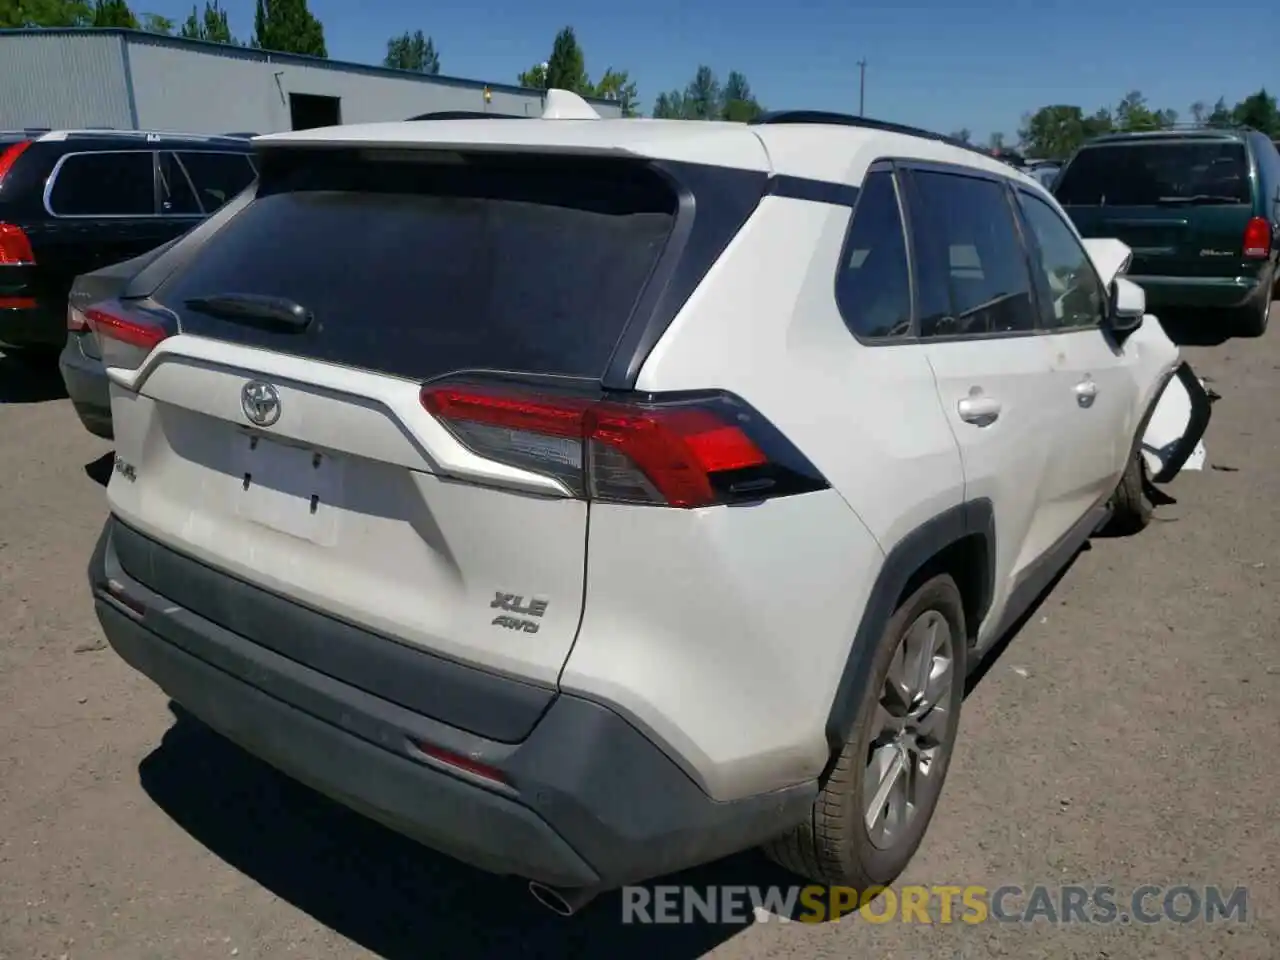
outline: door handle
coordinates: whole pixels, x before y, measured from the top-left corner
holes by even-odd
[[[963,421],[979,426],[987,426],[996,421],[1002,409],[1001,403],[993,398],[978,394],[966,397],[960,400],[957,405],[959,416]]]
[[[1087,408],[1092,405],[1097,396],[1098,390],[1096,383],[1090,378],[1087,378],[1075,385],[1074,389],[1077,399],[1078,404],[1082,407]]]

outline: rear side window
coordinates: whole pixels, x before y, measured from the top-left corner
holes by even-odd
[[[920,334],[924,337],[975,336],[1027,331],[1036,329],[1031,282],[1026,253],[1003,185],[993,180],[928,171],[912,171],[911,215],[919,256],[922,305]]]
[[[849,328],[862,339],[904,336],[911,331],[911,286],[901,213],[893,174],[885,171],[872,173],[865,178],[851,224],[836,285],[837,305]]]
[[[1244,144],[1237,141],[1178,141],[1118,143],[1085,148],[1078,152],[1055,184],[1054,195],[1063,206],[1149,206],[1185,203],[1248,204],[1252,197],[1247,156]]]
[[[185,171],[173,153],[163,152],[159,154],[161,186],[161,208],[163,213],[173,215],[200,215],[202,210],[193,188]]]
[[[242,154],[188,151],[177,155],[190,178],[205,213],[212,213],[247,187],[254,179],[255,173],[248,156]]]
[[[155,213],[153,154],[149,151],[70,154],[62,160],[49,195],[49,207],[56,216],[148,216]]]
[[[476,369],[600,378],[671,231],[678,198],[669,183],[643,163],[611,159],[359,151],[280,151],[260,161],[262,174],[256,199],[205,244],[196,258],[158,291],[158,298],[179,313],[183,330],[417,379]],[[304,334],[209,315],[186,307],[187,300],[231,293],[286,298],[313,312],[314,321]]]

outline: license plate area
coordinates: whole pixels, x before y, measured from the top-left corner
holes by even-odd
[[[234,435],[232,454],[231,512],[238,517],[288,535],[326,546],[335,545],[338,539],[345,466],[345,460],[325,451],[295,445],[238,430]]]

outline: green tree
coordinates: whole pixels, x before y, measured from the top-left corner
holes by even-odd
[[[440,60],[432,38],[417,30],[411,34],[407,31],[400,36],[389,39],[386,46],[385,66],[397,69],[434,75],[440,73]]]
[[[1001,132],[992,132],[988,139],[988,148],[994,152],[1003,150],[1005,147],[1005,135]]]
[[[1106,107],[1098,109],[1092,116],[1084,118],[1083,125],[1083,132],[1085,140],[1111,132],[1114,128],[1114,121],[1111,111]]]
[[[611,67],[607,69],[599,81],[592,85],[591,95],[605,99],[618,102],[623,117],[633,117],[638,114],[639,106],[638,92],[635,82],[630,80],[628,72],[616,70]]]
[[[207,0],[202,13],[194,5],[190,14],[180,29],[180,37],[234,45],[239,45],[230,29],[226,10],[220,9],[219,0]]]
[[[720,118],[723,105],[721,86],[712,69],[705,65],[700,65],[684,91],[683,100],[686,118],[696,120],[711,120]]]
[[[142,29],[149,33],[167,36],[172,36],[177,28],[175,21],[161,15],[153,13],[142,13],[141,18]]]
[[[1250,127],[1271,136],[1280,136],[1280,114],[1277,110],[1276,98],[1267,93],[1266,89],[1262,88],[1257,92],[1247,97],[1235,106],[1231,112],[1232,118],[1235,124]]]
[[[686,119],[686,112],[683,95],[678,90],[659,94],[655,101],[652,116],[659,119]]]
[[[96,11],[87,0],[0,0],[0,29],[43,27],[70,27],[91,25]]]
[[[1198,126],[1205,126],[1209,110],[1207,104],[1203,101],[1196,101],[1190,105],[1189,111],[1191,115],[1193,123]]]
[[[581,94],[591,94],[591,84],[586,71],[584,54],[577,40],[573,27],[566,26],[558,32],[554,40],[552,50],[546,66],[545,88],[561,89]]]
[[[1206,127],[1224,127],[1233,124],[1233,111],[1228,108],[1224,98],[1219,97],[1210,113],[1205,120]]]
[[[951,139],[967,144],[971,142],[972,135],[969,128],[963,127],[949,134]]]
[[[1085,118],[1081,107],[1072,105],[1048,105],[1024,117],[1024,125],[1019,131],[1019,141],[1024,151],[1030,156],[1049,159],[1066,159],[1085,139]]]
[[[139,22],[128,5],[127,0],[95,0],[92,23],[92,27],[109,28],[140,29]]]
[[[765,111],[756,99],[744,74],[738,71],[730,71],[721,95],[720,117],[725,120],[739,122],[750,122],[756,119]]]
[[[322,23],[309,11],[306,0],[256,0],[253,45],[263,50],[299,54],[325,58],[327,54]]]
[[[539,89],[544,90],[548,88],[546,64],[541,63],[533,66],[518,75],[517,82],[520,86],[531,89]]]
[[[1154,110],[1149,107],[1145,98],[1140,91],[1133,90],[1126,94],[1117,105],[1115,112],[1115,127],[1122,131],[1148,131],[1166,129],[1176,123],[1178,115],[1175,110]]]

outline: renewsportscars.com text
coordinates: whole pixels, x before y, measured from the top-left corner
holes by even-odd
[[[876,887],[861,891],[848,887],[812,886],[734,886],[688,887],[682,886],[626,887],[622,888],[622,923],[643,924],[786,922],[823,923],[850,917],[873,923],[941,924],[1030,923],[1107,925],[1128,924],[1246,922],[1248,918],[1248,890],[1241,886],[1143,885],[1124,891],[1108,885],[1001,886],[959,885]]]

